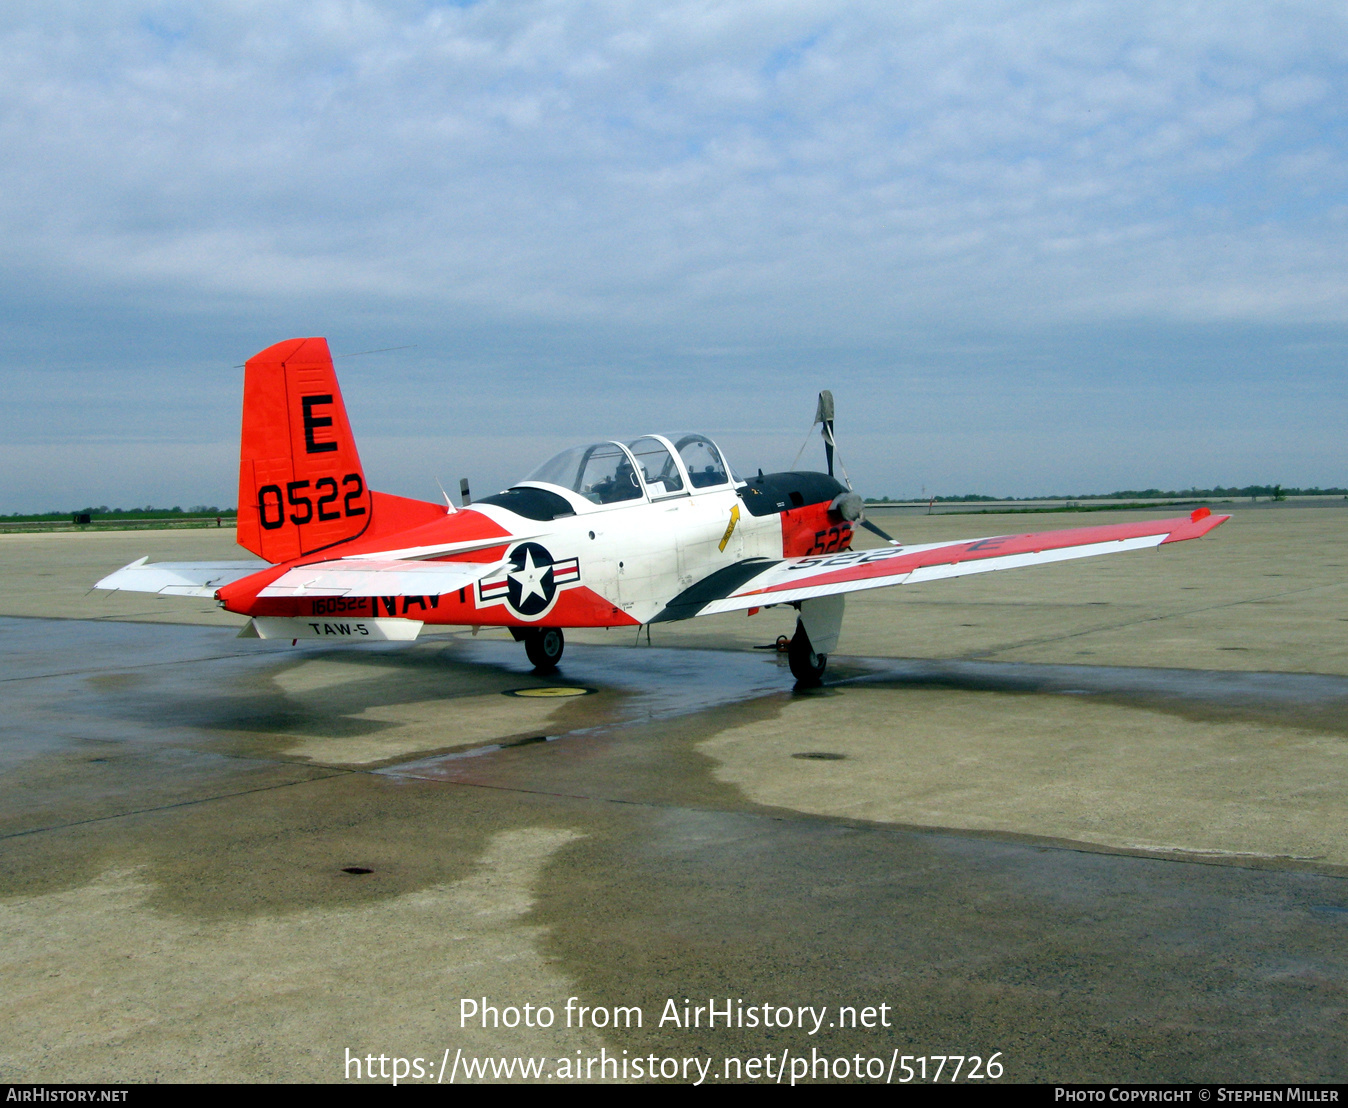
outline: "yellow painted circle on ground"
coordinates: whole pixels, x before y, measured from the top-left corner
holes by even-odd
[[[573,697],[586,695],[597,691],[591,688],[568,686],[557,686],[555,687],[540,687],[524,688],[506,691],[505,695],[536,698]]]

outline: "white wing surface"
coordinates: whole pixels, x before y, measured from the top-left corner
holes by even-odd
[[[260,597],[312,597],[335,596],[360,597],[393,596],[438,596],[473,585],[483,575],[499,569],[503,563],[441,562],[400,559],[344,558],[296,567],[285,572],[258,593]]]
[[[145,592],[168,596],[213,597],[217,589],[268,567],[269,563],[260,560],[187,563],[148,563],[148,556],[129,564],[97,582],[95,588],[113,591]]]
[[[1188,517],[938,543],[854,551],[773,561],[742,562],[698,583],[672,601],[653,622],[795,602],[859,590],[915,583],[1153,547],[1199,537],[1229,519],[1201,508]]]

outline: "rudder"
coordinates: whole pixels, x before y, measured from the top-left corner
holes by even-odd
[[[293,560],[360,537],[371,524],[372,503],[325,338],[320,338],[291,339],[272,346],[246,361],[245,372],[238,507],[237,541],[243,547],[273,563]]]

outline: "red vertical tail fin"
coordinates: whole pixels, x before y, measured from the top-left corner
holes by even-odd
[[[291,339],[263,350],[245,364],[237,538],[240,545],[273,563],[288,561],[358,538],[370,526],[373,507],[325,338]]]

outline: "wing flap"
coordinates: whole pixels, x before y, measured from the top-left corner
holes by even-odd
[[[923,582],[1154,547],[1200,537],[1230,518],[1199,511],[1188,517],[967,540],[958,542],[884,548],[791,559],[771,565],[718,599],[709,600],[695,614],[713,614],[873,588]]]
[[[374,596],[438,596],[473,585],[485,574],[499,569],[503,563],[438,562],[402,559],[374,559],[345,558],[293,568],[259,591],[259,597]]]
[[[258,561],[233,561],[190,563],[149,563],[147,555],[96,582],[94,588],[112,591],[145,592],[168,596],[201,597],[212,598],[220,587],[241,579],[268,567],[269,563]]]

